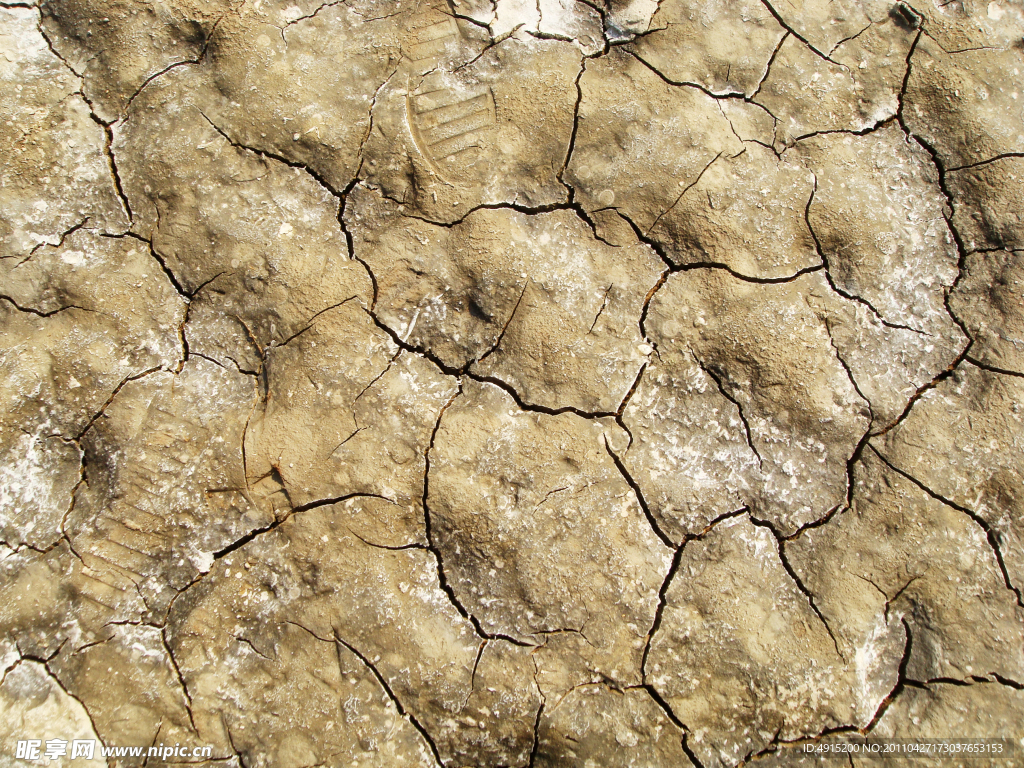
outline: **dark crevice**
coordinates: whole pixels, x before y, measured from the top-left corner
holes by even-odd
[[[499,633],[490,633],[484,630],[478,618],[467,610],[458,597],[446,574],[443,555],[435,540],[434,523],[428,500],[429,492],[430,456],[444,415],[448,409],[463,392],[461,384],[456,392],[440,410],[429,440],[424,456],[423,492],[421,501],[424,517],[426,547],[435,558],[439,585],[442,590],[447,596],[449,601],[462,618],[469,621],[480,638],[488,640],[504,640],[517,646],[532,648],[536,645]]]
[[[229,745],[231,749],[234,753],[239,765],[242,768],[249,768],[248,764],[243,755],[235,744],[233,736],[230,729],[224,719],[223,711],[219,712],[223,729],[228,739]]]
[[[915,50],[921,35],[920,30],[912,42],[905,60],[905,70],[900,90],[897,96],[897,108],[895,113],[889,117],[878,120],[873,124],[860,129],[834,129],[813,131],[797,137],[792,140],[793,145],[818,136],[833,134],[846,134],[856,136],[866,136],[894,123],[902,124],[902,117],[904,102],[910,74],[910,60]],[[903,8],[902,4],[897,4],[891,13],[895,12],[896,9]],[[870,24],[853,37],[858,36],[871,26]]]
[[[633,443],[633,434],[624,421],[624,414],[628,405],[639,386],[643,376],[650,362],[648,359],[640,367],[631,385],[623,397],[614,415],[615,422],[627,434],[629,441],[626,447],[627,452]],[[656,350],[656,345],[647,335],[645,324],[651,302],[654,296],[665,283],[669,274],[668,269],[661,273],[658,279],[645,296],[638,321],[638,327],[645,342],[650,346],[652,351]],[[593,323],[596,325],[597,317]]]
[[[803,744],[816,744],[832,736],[853,735],[868,736],[888,708],[905,687],[924,687],[906,677],[906,668],[910,658],[911,648],[911,635],[906,621],[902,619],[906,634],[905,648],[897,672],[897,681],[890,693],[883,699],[868,725],[861,728],[850,725],[837,726],[826,728],[814,735],[792,739],[780,739],[781,727],[764,747],[755,754],[751,753],[740,765],[745,765],[748,761],[774,754],[778,755],[783,754],[779,747],[792,747]]]
[[[769,531],[776,543],[779,559],[784,568],[800,592],[807,598],[810,608],[818,618],[832,640],[837,655],[846,662],[845,654],[840,650],[838,641],[827,621],[817,605],[813,594],[803,582],[790,562],[785,552],[785,544],[786,538],[781,535],[769,521],[757,519],[751,514],[750,519],[753,524]]]
[[[764,73],[760,79],[755,89],[746,100],[756,104],[766,110],[763,106],[753,101],[758,94],[770,75],[772,67],[783,45],[791,33],[787,29],[781,37],[775,47],[766,65]],[[773,115],[773,119],[777,120]]]
[[[161,622],[157,626],[162,629],[168,625],[169,618],[174,605],[178,598],[182,596],[203,579],[206,574],[202,572],[197,572],[190,580],[187,584],[180,588],[176,589],[164,612]]]
[[[979,368],[993,373],[1020,378],[1024,378],[1024,373],[991,365],[969,355],[965,355],[964,360]]]
[[[595,239],[605,244],[614,248],[619,248],[620,246],[610,241],[599,233],[596,223],[590,215],[579,202],[575,200],[575,190],[571,185],[565,184],[569,191],[570,198],[567,210],[571,210],[583,223],[589,227]]]
[[[906,95],[911,69],[911,60],[923,32],[919,30],[911,44],[905,59],[905,69],[900,90],[897,94],[897,108],[895,113],[891,116],[878,121],[872,125],[860,130],[850,130],[846,129],[817,131],[795,138],[794,143],[820,135],[835,133],[846,133],[859,136],[867,135],[895,122],[906,132],[903,120],[903,113]],[[896,20],[897,25],[909,29],[919,27],[920,20],[910,8],[901,3],[894,6],[889,15]],[[900,23],[900,19],[906,20],[913,17],[914,23],[906,26]]]
[[[592,56],[592,58],[598,58],[608,53],[613,45],[621,44],[629,41],[613,42],[609,37],[609,32],[611,28],[606,9],[593,0],[575,0],[580,4],[586,6],[597,13],[601,21],[603,45],[601,50]]]
[[[869,301],[861,296],[851,293],[841,288],[836,284],[831,272],[831,265],[819,238],[811,223],[810,212],[818,187],[817,176],[812,174],[813,182],[812,190],[805,207],[804,212],[805,223],[814,243],[816,252],[824,268],[823,273],[831,289],[838,295],[845,299],[856,302],[866,307],[882,325],[890,328],[909,331],[923,335],[929,335],[923,331],[906,325],[888,321]]]
[[[44,247],[50,247],[56,249],[62,247],[68,237],[85,226],[90,219],[87,215],[79,222],[60,234],[58,242],[54,244],[44,241],[38,243],[32,248],[27,256],[16,264],[15,268],[19,267],[30,260],[35,253]],[[12,258],[10,257],[0,257],[1,258]]]
[[[1019,606],[1024,608],[1024,601],[1021,590],[1012,583],[1001,553],[999,535],[987,521],[974,511],[939,494],[910,474],[892,463],[873,445],[869,444],[873,453],[891,470],[903,477],[935,500],[969,517],[985,532],[987,540],[993,552],[1003,579],[1005,587],[1013,593]]]
[[[148,76],[135,92],[127,100],[122,111],[127,114],[133,103],[143,90],[153,82],[169,72],[183,66],[196,66],[202,64],[205,59],[211,41],[223,17],[221,15],[214,23],[209,33],[203,33],[203,43],[198,56],[194,59],[189,59],[172,63],[160,70]]]
[[[178,338],[182,351],[182,355],[180,361],[173,371],[176,374],[180,374],[184,368],[190,357],[191,353],[186,331],[187,326],[190,319],[190,315],[192,304],[189,300],[185,305],[182,319],[177,328]]]
[[[530,206],[514,202],[484,203],[473,206],[457,219],[451,221],[437,220],[407,212],[402,212],[402,216],[424,222],[431,225],[450,229],[460,226],[471,216],[479,211],[490,210],[510,210],[529,215],[536,215],[560,211],[574,211],[574,206],[570,202],[564,200],[559,202]],[[403,206],[403,201],[380,194],[385,199]]]
[[[824,326],[829,337],[830,344],[834,352],[836,358],[845,371],[850,382],[857,394],[867,405],[870,421],[873,423],[875,416],[873,407],[870,400],[861,389],[849,365],[842,355],[838,347],[835,342],[831,329],[831,323],[827,318]]]
[[[616,423],[627,435],[629,439],[625,450],[627,453],[633,442],[633,436],[631,431],[624,421],[624,413],[637,389],[650,362],[646,361],[640,367],[633,382],[621,401],[614,417]]]
[[[967,346],[949,366],[938,374],[930,381],[920,386],[911,397],[901,414],[892,423],[870,436],[875,437],[883,436],[897,427],[907,419],[917,402],[930,390],[934,389],[942,382],[951,377],[967,357],[968,352],[972,345],[970,341]]]
[[[136,240],[146,245],[150,254],[160,267],[176,291],[181,297],[190,302],[199,291],[223,273],[219,273],[199,286],[193,291],[187,291],[168,265],[165,258],[156,250],[152,240],[133,232],[127,232],[122,235],[116,235],[104,233],[99,236],[114,239],[121,239],[128,238]]]
[[[641,657],[640,669],[642,678],[646,678],[647,663],[652,642],[661,625],[665,608],[667,604],[667,592],[678,570],[684,549],[690,538],[684,538],[682,543],[677,546],[674,553],[668,570],[659,589],[658,600],[651,627],[648,632]]]
[[[611,448],[605,438],[604,444],[606,450],[622,477],[633,491],[638,503],[652,530],[665,546],[671,549],[675,548],[676,544],[664,531],[651,510],[638,483],[632,476],[619,457]]]
[[[918,575],[914,575],[906,581],[906,582],[891,598],[886,595],[886,602],[884,607],[883,616],[887,623],[889,620],[889,614],[892,606],[912,584],[921,577]]]
[[[354,295],[318,311],[309,318],[305,326],[282,341],[275,343],[273,341],[267,351],[271,349],[283,347],[287,345],[296,338],[312,328],[317,318],[326,313],[332,310],[342,306],[351,301],[356,300],[358,296]]]
[[[192,356],[203,359],[211,363],[216,365],[224,370],[232,370],[214,358],[199,352],[190,352],[188,356]],[[239,373],[246,373],[246,375],[256,375],[249,372],[243,372],[238,370]],[[235,366],[237,370],[237,362]]]
[[[161,719],[158,724],[151,741],[148,748],[151,750],[155,748],[164,724],[163,718]],[[150,755],[149,749],[142,763],[143,768],[149,765]],[[223,758],[218,760],[223,760],[227,758]]]
[[[646,328],[646,322],[649,312],[650,305],[654,297],[667,281],[670,274],[672,274],[671,268],[667,268],[659,277],[646,296],[642,307],[638,323],[642,334],[645,339],[656,351],[658,345],[650,338]],[[624,406],[620,408],[620,412],[624,410]]]
[[[677,574],[685,547],[692,541],[702,540],[723,521],[749,513],[747,506],[738,510],[722,514],[710,521],[699,533],[686,535],[680,543],[674,549],[674,553],[668,570],[659,589],[659,597],[651,627],[647,634],[643,651],[641,657],[640,670],[644,688],[650,692],[654,691],[653,686],[646,682],[647,670],[647,663],[652,642],[662,623],[664,611],[667,605],[667,594],[672,582]],[[675,718],[674,712],[670,716],[679,728],[685,731],[685,726]],[[667,704],[662,703],[662,709],[668,709]]]
[[[880,703],[868,725],[859,730],[862,735],[866,735],[872,731],[888,709],[908,684],[912,684],[907,675],[907,670],[912,653],[913,641],[910,626],[906,619],[901,617],[901,621],[905,634],[905,644],[903,654],[897,669],[897,680],[892,690]]]
[[[1005,159],[1016,158],[1024,158],[1024,153],[1018,152],[1006,152],[987,159],[964,165],[946,168],[946,173],[951,173],[975,168],[997,162]]]
[[[567,188],[570,202],[574,199],[575,190],[563,180],[564,174],[571,160],[575,147],[579,124],[579,114],[583,96],[581,81],[586,71],[586,58],[583,58],[574,84],[577,92],[577,97],[574,106],[572,128],[567,146],[566,153],[560,168],[556,174],[557,180]]]
[[[787,536],[781,537],[780,541],[788,541],[793,540],[802,535],[805,531],[824,526],[830,522],[836,515],[849,510],[852,506],[855,487],[854,476],[854,468],[861,459],[864,450],[869,445],[869,441],[874,435],[869,428],[864,432],[847,461],[846,466],[846,489],[844,501],[833,507],[822,517],[799,526],[793,533]]]
[[[525,23],[520,23],[510,30],[498,36],[493,36],[493,30],[488,25],[488,32],[491,37],[491,41],[487,43],[481,51],[471,59],[459,65],[452,70],[452,74],[471,66],[495,47],[505,42],[514,36],[519,30],[525,26]]]
[[[357,262],[364,268],[371,283],[372,293],[371,301],[369,310],[372,317],[375,310],[379,294],[379,287],[375,274],[367,262],[356,254],[354,244],[354,238],[344,219],[349,197],[352,191],[358,183],[358,178],[354,178],[341,193],[337,218],[341,230],[345,238],[348,254],[351,259]]]
[[[696,90],[713,99],[719,100],[724,99],[732,99],[748,101],[744,94],[739,92],[724,94],[716,94],[705,86],[695,82],[689,81],[677,81],[670,78],[633,50],[627,48],[626,52],[633,58],[656,75],[664,82],[670,86],[677,87],[691,88]]]
[[[112,181],[119,199],[129,222],[134,222],[134,216],[130,203],[124,190],[113,151],[113,135],[112,124],[105,123],[92,109],[92,105],[89,103],[91,119],[103,128],[105,139],[104,150],[108,163]]]
[[[897,99],[897,109],[894,117],[906,136],[910,135],[906,127],[904,119],[904,111],[908,86],[911,73],[911,61],[923,34],[920,28],[920,18],[914,17],[916,23],[914,27],[918,29],[905,58],[905,69]],[[908,16],[917,13],[902,3],[894,7],[893,12],[898,9]]]
[[[327,2],[320,5],[311,13],[297,17],[299,18],[288,21],[285,26],[281,31],[283,36],[286,29],[289,27],[315,17],[322,11],[328,8],[332,8],[340,4],[348,5],[342,0],[334,0],[331,2]]]
[[[552,416],[571,414],[587,419],[595,419],[615,417],[615,411],[587,411],[571,406],[564,406],[553,408],[530,402],[525,401],[514,387],[506,381],[493,376],[481,375],[467,370],[462,375],[481,383],[488,383],[498,387],[508,394],[516,403],[521,410]]]
[[[484,31],[491,37],[490,27],[485,23],[466,15],[457,13],[449,7],[445,12],[454,19],[460,20],[471,24]]]
[[[22,661],[30,661],[41,665],[49,678],[53,680],[65,695],[77,702],[81,707],[90,723],[92,730],[101,746],[106,747],[106,743],[103,738],[95,720],[84,700],[70,690],[59,677],[51,669],[49,664],[60,652],[66,642],[66,640],[48,657],[43,657],[22,653],[20,648],[16,649],[21,659],[8,669],[4,677],[18,664]]]
[[[45,312],[36,308],[22,306],[10,296],[0,294],[0,299],[9,303],[17,310],[23,313],[32,314],[42,318],[47,318],[65,311],[75,309],[87,312],[94,312],[94,310],[90,310],[81,306],[73,305],[62,306],[56,309]]]
[[[482,355],[475,360],[473,364],[480,363],[499,348],[504,337],[516,314],[528,288],[531,280],[528,276],[524,284],[523,289],[507,320],[495,341],[489,349]]]
[[[847,128],[818,130],[797,136],[792,139],[792,143],[795,144],[815,138],[815,137],[840,134],[855,136],[865,136],[876,132],[896,122],[896,115],[894,114],[888,117],[880,119],[868,126],[858,129]]]
[[[694,752],[689,744],[689,734],[684,732],[681,743],[681,747],[688,758],[696,768],[704,768],[703,764]]]
[[[995,681],[1002,685],[1018,690],[1024,690],[1024,683],[1006,678],[994,672],[989,674]]]
[[[184,702],[190,723],[194,732],[199,733],[194,719],[192,707],[193,701],[186,684],[184,678],[167,639],[165,627],[159,628],[162,643],[170,663],[178,681],[184,696]]]
[[[274,661],[269,657],[263,653],[246,637],[239,635],[235,639],[252,650],[254,653],[268,661]]]
[[[161,370],[161,366],[155,366],[137,374],[133,374],[126,377],[120,382],[100,408],[90,419],[82,430],[75,436],[71,439],[76,442],[80,441],[98,419],[104,415],[106,409],[119,393],[123,387],[130,382],[138,380]]]
[[[869,20],[868,24],[863,28],[854,34],[839,40],[832,48],[827,55],[830,57],[834,54],[836,50],[846,43],[851,41],[861,36],[865,32],[873,26],[874,22]]]
[[[385,497],[374,493],[354,492],[342,496],[317,500],[294,506],[282,516],[269,524],[252,530],[234,542],[213,553],[214,561],[218,560],[236,551],[260,536],[276,529],[295,515],[302,512],[339,503],[356,498],[376,498],[391,501]]]
[[[80,90],[78,94],[89,109],[89,116],[104,131],[104,153],[106,157],[113,185],[129,222],[133,221],[132,209],[124,191],[112,149],[113,139],[112,122],[105,121],[98,115],[91,100]],[[40,11],[40,20],[37,24],[37,28],[52,54],[62,62],[69,71],[78,78],[84,81],[84,74],[76,71],[65,57],[58,52],[53,42],[42,26],[42,12]]]
[[[947,175],[948,171],[936,148],[925,139],[912,132],[906,122],[903,109],[906,91],[912,69],[912,56],[922,35],[927,33],[923,26],[923,17],[913,11],[919,18],[919,31],[906,58],[906,71],[900,95],[899,106],[896,117],[901,129],[908,138],[914,140],[929,156],[936,171],[938,187],[946,203],[948,210],[944,210],[942,214],[958,255],[957,275],[952,284],[944,293],[944,306],[947,313],[960,330],[968,342],[957,359],[945,375],[950,375],[952,371],[967,355],[974,344],[974,340],[965,324],[953,310],[950,304],[950,297],[965,273],[968,250],[964,241],[953,221],[956,209],[954,196],[948,185]],[[909,412],[912,402],[901,419]],[[923,390],[919,390],[914,399],[918,397]],[[933,385],[939,381],[938,377],[933,381]]]
[[[613,285],[609,284],[604,293],[602,303],[597,312],[587,333],[592,334],[599,319],[608,305],[608,297],[612,289]]]
[[[793,282],[805,275],[821,271],[825,268],[821,264],[803,268],[790,275],[779,277],[757,277],[737,272],[727,264],[716,262],[693,262],[685,264],[673,266],[671,272],[682,272],[706,269],[715,269],[724,271],[734,278],[749,283],[764,285],[773,285]]]
[[[80,79],[84,79],[84,73],[79,73],[63,55],[58,51],[42,25],[42,9],[37,6],[29,6],[38,11],[40,17],[37,25],[37,29],[47,45],[51,53],[62,62],[67,69],[76,77]],[[83,99],[88,103],[83,94]]]
[[[693,188],[701,179],[711,166],[723,156],[723,152],[719,152],[715,157],[711,159],[689,184],[685,186],[672,204],[656,217],[652,224],[647,229],[645,233],[648,237],[662,218],[673,210],[679,203],[689,190]]]
[[[1024,249],[1007,246],[996,246],[992,247],[976,248],[969,250],[967,255],[986,254],[1001,252],[1007,252],[1017,254],[1024,253]]]
[[[374,663],[354,646],[343,639],[336,628],[332,628],[333,638],[323,638],[301,624],[288,619],[287,623],[297,627],[319,641],[330,643],[336,647],[343,647],[359,659],[362,664],[376,679],[401,717],[411,723],[421,735],[431,752],[439,768],[445,764],[434,740],[415,715],[406,709],[387,680],[377,668]]]
[[[744,429],[745,438],[748,446],[758,460],[759,469],[763,469],[763,460],[760,453],[754,443],[751,429],[743,408],[738,399],[729,393],[724,385],[724,371],[715,372],[712,366],[707,365],[690,349],[692,356],[702,371],[714,381],[720,394],[735,406]]]
[[[252,153],[262,158],[279,162],[289,167],[303,171],[310,175],[319,185],[337,199],[341,199],[342,192],[336,189],[319,173],[305,164],[287,158],[282,155],[263,149],[252,147],[244,144],[233,139],[201,110],[197,108],[198,112],[219,135],[232,146],[240,150]]]
[[[332,192],[341,204],[339,211],[339,220],[341,211],[344,206],[344,198],[358,180],[361,172],[364,158],[363,154],[366,143],[371,135],[374,127],[374,111],[378,97],[383,89],[387,86],[402,67],[401,57],[385,80],[376,88],[370,102],[367,112],[368,117],[366,130],[360,142],[356,155],[359,159],[358,164],[352,179],[341,193]]]
[[[546,703],[542,700],[538,708],[533,726],[533,740],[528,763],[529,768],[534,768],[539,751],[540,741],[540,724]]]
[[[860,730],[855,726],[848,726],[844,725],[825,728],[816,734],[790,739],[780,738],[782,726],[777,729],[771,740],[760,750],[756,752],[751,751],[739,764],[736,768],[742,768],[748,765],[756,765],[756,761],[771,755],[778,756],[790,753],[792,747],[803,744],[817,744],[832,736],[838,736],[860,734]]]
[[[831,64],[847,69],[847,68],[830,58],[830,56],[820,51],[811,44],[808,40],[793,29],[776,10],[768,0],[761,0],[762,4],[775,19],[780,26],[790,34],[803,43],[810,51],[823,60]]]
[[[427,744],[439,767],[444,764],[436,744],[426,729],[412,713],[407,711],[383,675],[368,658],[352,645],[341,638],[335,629],[334,638],[335,642],[344,647],[359,659],[366,668],[371,671],[402,717],[407,719],[417,730]]]
[[[550,497],[558,493],[568,490],[575,490],[577,489],[572,489],[568,486],[562,486],[560,487],[549,490],[539,502],[534,507],[535,510],[545,503]],[[564,630],[541,630],[540,633],[559,631],[566,631]]]
[[[79,646],[71,653],[71,657],[77,655],[93,647],[104,644],[108,642],[116,636],[113,633],[103,638]]]
[[[933,40],[946,54],[952,55],[956,55],[964,53],[982,51],[1005,51],[1006,48],[999,46],[986,46],[982,45],[957,49],[947,49],[932,35],[928,34],[929,38]],[[1016,45],[1020,46],[1021,42]]]
[[[391,370],[397,360],[405,349],[399,348],[395,355],[389,360],[388,365],[361,390],[352,401],[353,406],[357,402],[379,381]],[[357,427],[358,428],[336,447],[340,447],[366,427]]]
[[[946,685],[965,688],[983,685],[1000,685],[1017,690],[1024,690],[1024,683],[1019,682],[999,675],[995,673],[988,673],[990,677],[975,675],[970,675],[965,679],[946,677],[938,677],[925,680],[907,680],[908,685],[923,689],[928,689],[933,686]]]
[[[566,190],[566,200],[553,209],[572,211],[591,231],[596,240],[613,247],[620,247],[609,241],[599,233],[596,223],[589,214],[576,199],[576,190],[572,185],[565,181],[564,177],[572,158],[578,133],[580,116],[579,114],[583,98],[582,79],[586,71],[586,60],[590,57],[584,56],[581,60],[581,65],[574,82],[577,94],[573,112],[573,123],[564,159],[556,175],[557,180]]]
[[[43,547],[36,546],[26,541],[16,545],[6,540],[0,540],[0,545],[7,548],[13,554],[17,554],[26,551],[26,550],[40,554],[47,554],[59,545],[63,537],[57,537],[54,541]]]
[[[692,753],[687,744],[687,737],[689,734],[689,730],[672,709],[671,707],[661,694],[652,684],[644,682],[638,687],[645,691],[658,706],[669,721],[682,732],[682,744],[684,751],[690,758],[698,768],[702,766],[701,762]]]
[[[455,367],[444,363],[441,359],[424,347],[410,343],[402,338],[395,330],[381,321],[375,313],[364,307],[363,309],[378,328],[385,332],[397,346],[430,362],[446,375],[454,377],[464,377],[482,383],[488,383],[498,387],[510,396],[521,410],[552,416],[567,414],[573,414],[586,419],[613,418],[617,414],[612,411],[587,411],[571,406],[553,408],[525,401],[517,390],[509,383],[493,376],[483,375],[466,369],[476,361],[472,361],[461,367]]]
[[[562,185],[567,189],[567,198],[559,202],[534,206],[529,206],[514,202],[486,203],[473,206],[457,219],[449,221],[431,219],[427,217],[407,212],[400,213],[406,218],[418,220],[430,225],[452,229],[464,223],[473,214],[482,210],[511,210],[528,215],[537,215],[559,211],[573,212],[591,231],[596,239],[612,247],[618,248],[619,246],[609,241],[598,233],[596,224],[589,214],[575,198],[575,189],[563,180]],[[375,190],[382,198],[401,206],[407,204],[402,200],[390,197],[379,190]]]
[[[416,549],[420,550],[429,551],[429,548],[424,544],[417,542],[413,542],[402,545],[385,545],[370,541],[348,527],[349,532],[364,544],[372,548],[388,551],[404,551]]]
[[[738,272],[728,265],[723,263],[706,261],[678,264],[670,258],[662,243],[645,232],[625,213],[621,209],[614,208],[606,210],[613,210],[632,229],[639,240],[650,247],[661,259],[671,274],[695,270],[712,269],[723,270],[736,279],[749,283],[767,285],[780,284],[792,282],[807,274],[823,270],[825,265],[820,264],[798,270],[790,275],[779,277],[755,277]]]
[[[581,628],[565,627],[560,628],[532,630],[530,634],[548,637],[555,635],[568,634],[575,635],[582,638],[586,644],[592,647],[596,647],[592,641],[587,636],[584,631],[586,624],[586,620]],[[546,645],[546,641],[541,645]]]
[[[478,647],[471,675],[470,686],[470,693],[467,697],[467,699],[463,706],[463,707],[467,706],[470,699],[475,688],[475,680],[479,664],[487,645],[490,641],[486,639],[483,639]]]

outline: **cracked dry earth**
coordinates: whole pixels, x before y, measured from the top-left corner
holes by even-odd
[[[4,0],[0,5],[0,369],[0,765],[13,765],[16,738],[98,738],[104,745],[209,744],[217,766],[782,766],[806,764],[800,745],[864,735],[901,738],[1024,737],[1024,13],[1018,2],[849,0],[457,0],[293,0]],[[1023,765],[1024,753],[971,765]]]

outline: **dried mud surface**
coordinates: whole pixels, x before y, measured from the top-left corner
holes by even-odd
[[[16,738],[96,738],[106,745],[210,744],[212,766],[777,766],[809,764],[801,747],[861,735],[905,738],[1024,737],[1024,13],[1019,2],[966,0],[478,0],[2,0],[0,25],[0,766],[12,765]],[[1024,765],[1024,753],[971,765]]]

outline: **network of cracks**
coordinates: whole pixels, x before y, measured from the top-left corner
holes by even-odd
[[[0,629],[4,749],[20,738],[95,738],[107,745],[210,744],[213,765],[786,766],[811,761],[803,747],[863,737],[1024,739],[1024,91],[1024,15],[1012,2],[687,0],[356,0],[325,3],[0,1],[3,184],[0,188]]]

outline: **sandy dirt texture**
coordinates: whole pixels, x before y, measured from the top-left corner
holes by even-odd
[[[990,739],[1003,751],[929,765],[1024,768],[1024,5],[1011,0],[0,0],[0,765],[219,766],[226,768],[706,768],[906,765],[898,757],[821,756],[870,739]],[[94,756],[41,755],[52,739],[95,743]],[[184,745],[188,753],[149,755],[152,745]]]

